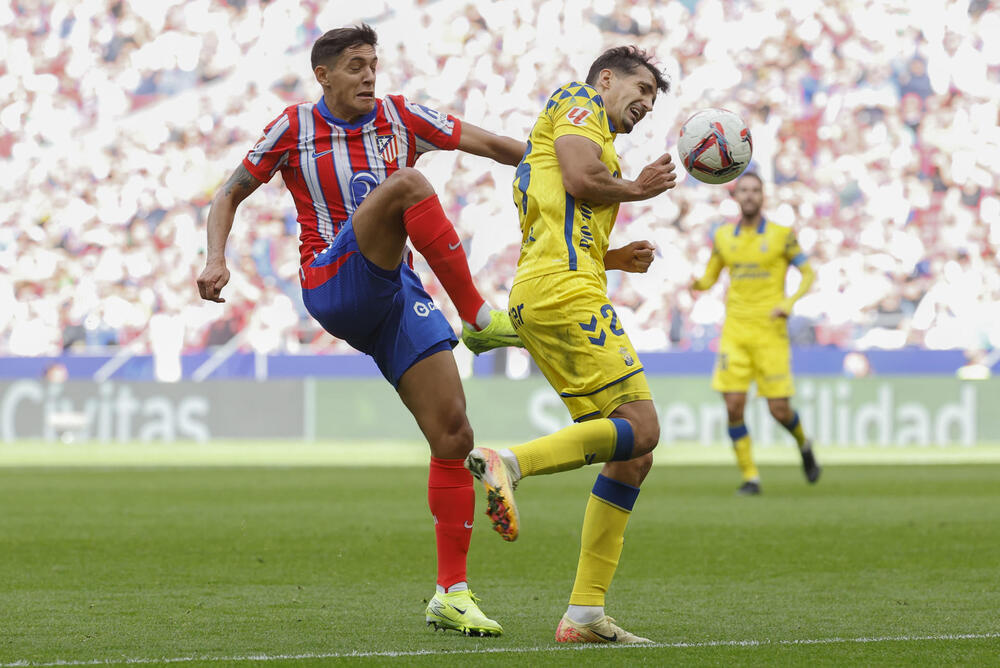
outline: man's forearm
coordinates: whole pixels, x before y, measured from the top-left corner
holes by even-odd
[[[213,201],[207,219],[207,238],[206,263],[224,261],[226,244],[235,218],[236,205],[231,198],[220,192]]]
[[[215,195],[212,201],[207,220],[207,236],[206,263],[224,262],[226,243],[234,221],[236,210],[240,203],[260,186],[261,182],[250,173],[243,164],[240,164]]]
[[[463,123],[460,138],[457,148],[461,151],[491,159],[499,163],[514,166],[519,164],[527,148],[526,142],[493,133],[470,123]]]
[[[488,133],[485,139],[483,148],[479,150],[469,150],[468,152],[481,155],[502,164],[517,166],[520,162],[527,148],[526,142],[517,140],[510,137]],[[475,144],[473,148],[479,148]]]
[[[722,261],[714,251],[705,270],[705,272],[702,276],[692,283],[691,288],[699,291],[706,290],[713,286],[718,279],[724,266]]]
[[[613,270],[619,270],[623,268],[624,264],[622,258],[623,248],[619,248],[617,249],[609,249],[605,254],[603,259],[605,268],[606,271]]]
[[[610,204],[636,200],[641,198],[636,190],[634,182],[612,176],[603,163],[597,163],[593,169],[579,170],[569,179],[564,177],[564,186],[569,194],[577,199],[596,204]]]
[[[517,166],[526,152],[527,146],[526,142],[514,139],[510,137],[500,136],[498,155],[494,158],[498,162],[513,166]]]
[[[801,280],[796,292],[785,299],[784,302],[790,311],[795,302],[796,302],[809,291],[815,279],[815,273],[807,261],[798,267],[801,274]]]

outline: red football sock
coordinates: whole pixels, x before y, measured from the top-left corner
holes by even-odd
[[[475,325],[478,312],[485,301],[474,285],[461,242],[451,222],[447,217],[436,195],[432,195],[405,210],[403,217],[403,223],[408,235],[416,250],[423,255],[455,305],[461,318],[466,322]]]
[[[467,580],[466,569],[467,555],[470,543],[475,507],[475,495],[472,475],[464,468],[463,459],[440,459],[432,456],[431,460],[428,487],[428,501],[435,523],[438,571],[437,584],[445,588]]]

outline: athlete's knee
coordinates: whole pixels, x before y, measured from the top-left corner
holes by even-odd
[[[451,450],[457,457],[464,457],[473,449],[474,443],[474,432],[468,420],[464,419],[460,427],[451,433]]]
[[[601,473],[615,480],[637,487],[641,485],[651,468],[653,461],[653,455],[649,453],[627,461],[615,462],[608,462]]]
[[[404,207],[408,207],[435,194],[434,188],[425,176],[413,168],[407,167],[398,170],[388,177],[380,187],[389,186],[392,192],[393,199],[399,201]]]
[[[745,408],[745,400],[734,398],[727,398],[725,402],[726,406],[728,422],[735,423],[743,421]]]
[[[457,398],[455,400],[442,404],[437,426],[437,432],[432,439],[432,448],[440,454],[435,455],[450,458],[462,458],[472,449],[474,441],[474,433],[467,417],[464,401]]]
[[[770,412],[774,419],[783,424],[790,422],[792,420],[793,412],[790,406],[787,402],[782,402],[780,403],[770,403],[769,408]]]
[[[640,483],[647,475],[651,469],[653,462],[653,456],[651,452],[633,459],[627,463],[633,468],[635,476]]]
[[[632,441],[631,459],[648,454],[655,448],[658,442],[660,433],[658,419],[653,401],[638,401],[624,404],[611,413],[610,417],[627,421],[631,429]]]
[[[654,450],[658,443],[660,434],[658,419],[654,411],[650,411],[630,420],[633,430],[634,441],[633,452],[633,460],[647,456]]]

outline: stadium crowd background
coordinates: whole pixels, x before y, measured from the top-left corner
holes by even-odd
[[[320,97],[309,67],[309,46],[325,29],[365,20],[379,30],[381,59],[377,95],[397,92],[495,131],[524,138],[550,92],[565,80],[582,78],[594,57],[607,47],[630,42],[654,51],[675,86],[634,133],[617,140],[626,176],[674,145],[680,124],[697,109],[719,105],[743,114],[754,134],[755,166],[766,182],[766,209],[775,221],[794,226],[819,275],[813,290],[798,305],[790,324],[793,342],[863,349],[914,346],[987,350],[1000,345],[1000,9],[986,1],[795,0],[776,12],[771,0],[687,0],[680,2],[515,0],[503,2],[369,0],[363,3],[275,0],[125,2],[121,0],[15,0],[0,7],[0,355],[36,356],[130,344],[137,351],[197,351],[240,335],[240,345],[261,352],[349,351],[314,325],[301,306],[297,278],[297,232],[292,202],[277,177],[242,205],[228,248],[232,278],[222,305],[200,301],[194,280],[204,265],[205,222],[210,196],[284,106]],[[650,238],[660,254],[648,275],[611,275],[608,287],[638,350],[705,349],[716,339],[724,312],[724,285],[696,297],[685,288],[708,260],[710,227],[738,213],[725,188],[687,180],[651,202],[623,205],[612,244]],[[521,239],[510,195],[511,170],[474,157],[437,152],[420,161],[465,240],[471,267],[485,296],[504,306]],[[427,286],[457,328],[457,315],[418,257]]]

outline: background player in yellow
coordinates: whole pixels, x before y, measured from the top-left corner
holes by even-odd
[[[821,472],[812,450],[812,442],[805,435],[797,413],[791,406],[790,398],[794,393],[790,364],[790,348],[787,330],[787,319],[795,302],[808,291],[814,280],[814,273],[792,230],[765,219],[762,213],[764,183],[756,173],[746,173],[735,183],[733,195],[741,210],[740,222],[722,225],[714,232],[712,253],[704,275],[692,284],[693,290],[706,290],[715,283],[724,267],[729,267],[730,283],[727,294],[726,312],[712,384],[712,388],[722,393],[728,414],[728,427],[743,480],[738,493],[752,495],[761,493],[760,476],[752,456],[750,436],[744,421],[746,395],[751,381],[756,381],[758,393],[767,399],[771,415],[792,434],[798,444],[806,477],[810,483],[816,483]],[[786,297],[784,289],[788,265],[795,265],[801,273],[801,281],[796,293]]]
[[[628,133],[651,110],[658,91],[668,91],[669,85],[645,53],[632,46],[607,50],[591,66],[585,83],[569,82],[551,95],[531,132],[525,155],[517,168],[513,192],[522,231],[522,248],[510,295],[510,317],[522,341],[577,423],[548,436],[498,452],[478,447],[466,458],[467,466],[486,486],[488,513],[495,528],[507,541],[517,538],[519,520],[512,487],[523,477],[569,470],[595,462],[605,462],[586,506],[577,574],[567,611],[555,629],[558,642],[649,642],[618,627],[604,612],[605,595],[618,564],[626,525],[659,438],[659,426],[643,367],[607,296],[606,269],[645,273],[653,259],[654,246],[643,240],[609,251],[609,238],[620,202],[648,199],[674,186],[676,178],[670,156],[665,154],[641,170],[636,180],[623,179],[613,141],[617,133]]]

